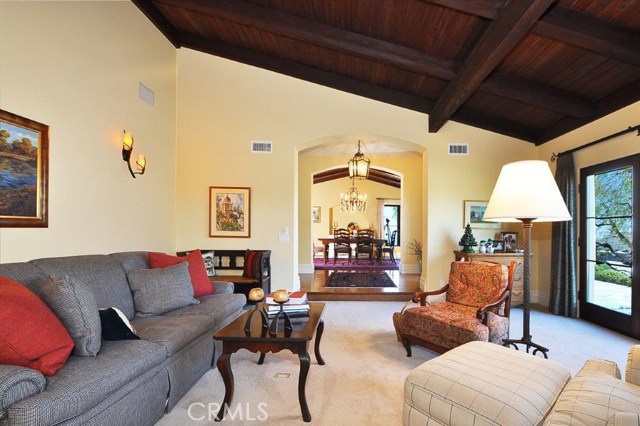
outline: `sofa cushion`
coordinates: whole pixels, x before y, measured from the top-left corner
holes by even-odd
[[[198,299],[201,302],[197,305],[189,306],[171,311],[165,314],[168,316],[193,315],[204,315],[212,317],[215,321],[215,327],[218,327],[241,312],[246,302],[246,297],[242,294],[215,294],[210,296],[205,296]]]
[[[108,255],[86,255],[78,256],[38,259],[30,262],[48,276],[60,276],[69,275],[85,283],[92,291],[96,299],[99,308],[118,307],[130,320],[135,314],[133,300],[125,272],[118,260]]]
[[[101,344],[101,323],[97,303],[90,289],[81,281],[69,276],[62,277],[51,277],[43,284],[43,299],[63,323],[75,344],[73,354],[77,356],[95,356],[99,351]]]
[[[187,261],[182,263],[164,268],[132,270],[128,276],[133,295],[135,307],[138,316],[159,315],[174,309],[198,303],[194,298],[188,268]]]
[[[112,308],[103,309],[99,310],[99,314],[102,327],[102,336],[106,341],[129,340],[136,340],[140,338],[124,314],[116,308],[112,307]]]
[[[0,364],[7,364],[28,367],[39,371],[45,375],[54,375],[64,365],[72,351],[74,344],[69,334],[58,318],[44,302],[28,289],[17,282],[6,277],[0,276]]]
[[[552,412],[545,422],[545,425],[572,425],[604,426],[616,412],[640,412],[640,387],[620,380],[620,372],[615,362],[595,359],[587,361],[575,377],[566,387],[558,399]]]
[[[182,262],[187,261],[189,266],[188,268],[194,295],[195,297],[199,297],[212,294],[215,290],[209,279],[200,250],[195,250],[182,257],[168,255],[163,253],[149,252],[149,263],[152,268],[161,268],[177,264]]]
[[[40,425],[59,424],[92,408],[139,376],[151,371],[161,369],[166,356],[162,347],[151,342],[140,340],[127,340],[129,341],[103,342],[101,350],[96,357],[71,357],[63,369],[55,376],[48,380],[46,391],[17,402],[9,408],[9,418],[22,420],[22,424]]]
[[[159,344],[165,348],[167,357],[173,355],[195,339],[206,333],[212,333],[216,321],[211,317],[200,315],[195,315],[173,316],[163,315],[159,316],[143,317],[132,320],[132,325],[136,330],[141,339]]]

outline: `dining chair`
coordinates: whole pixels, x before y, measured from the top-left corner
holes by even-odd
[[[338,228],[334,230],[333,253],[333,259],[334,265],[338,258],[339,254],[344,253],[348,254],[348,263],[352,262],[351,261],[352,255],[351,245],[349,239],[349,231],[345,228]]]
[[[374,247],[373,234],[373,230],[369,229],[362,229],[357,232],[355,255],[357,257],[355,258],[356,264],[360,258],[360,254],[365,254],[368,256],[370,263],[373,263]]]
[[[396,264],[395,253],[395,246],[397,234],[397,230],[394,230],[391,235],[389,239],[382,248],[381,252],[381,256],[380,261],[384,260],[384,255],[386,252],[389,256],[390,260],[392,260],[394,264]]]

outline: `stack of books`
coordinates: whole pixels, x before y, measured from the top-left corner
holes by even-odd
[[[306,292],[297,291],[289,293],[289,301],[283,304],[282,308],[290,318],[308,316],[310,307],[308,301]],[[273,300],[273,293],[269,293],[266,298],[266,302],[267,314],[269,318],[273,318],[280,310],[280,305]]]

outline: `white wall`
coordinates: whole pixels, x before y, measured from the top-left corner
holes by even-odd
[[[0,108],[50,126],[49,193],[49,228],[0,228],[0,262],[23,261],[39,257],[108,252],[137,249],[171,251],[175,249],[175,93],[176,51],[134,5],[128,2],[0,2]],[[135,138],[134,157],[143,152],[149,161],[145,175],[133,180],[121,158],[122,129],[132,132]],[[155,92],[155,107],[138,100],[138,82],[143,83]]]

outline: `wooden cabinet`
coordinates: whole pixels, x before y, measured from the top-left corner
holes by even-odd
[[[514,260],[517,262],[514,274],[512,289],[511,306],[520,306],[523,302],[523,253],[466,253],[459,251],[454,251],[456,261],[464,260],[467,261],[487,261],[499,263],[507,266]]]

